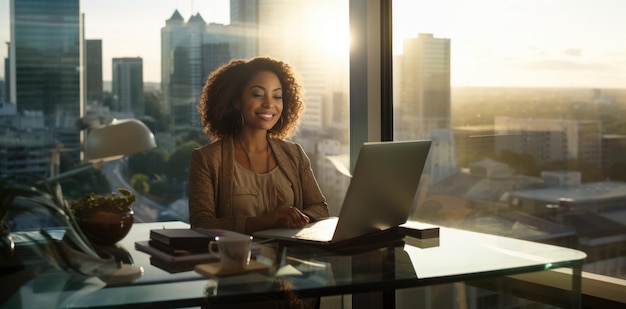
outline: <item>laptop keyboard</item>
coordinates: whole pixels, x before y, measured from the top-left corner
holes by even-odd
[[[294,235],[294,238],[302,239],[307,240],[322,240],[324,241],[332,239],[335,229],[337,221],[335,220],[320,220],[322,221],[315,222],[308,227],[302,228],[299,232]]]

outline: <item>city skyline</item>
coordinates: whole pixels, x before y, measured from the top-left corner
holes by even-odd
[[[605,0],[601,3],[586,0],[522,1],[508,1],[486,0],[466,1],[450,0],[434,2],[397,0],[394,4],[394,53],[401,53],[402,38],[415,37],[420,33],[431,33],[438,38],[450,38],[451,44],[452,86],[512,86],[626,88],[626,44],[619,38],[620,29],[626,29],[626,21],[620,15],[626,8],[626,1]],[[207,23],[229,24],[229,0],[179,2],[170,0],[156,2],[144,0],[98,2],[82,0],[81,11],[85,13],[86,39],[103,39],[103,80],[111,81],[111,59],[118,57],[141,57],[144,62],[144,81],[149,82],[160,82],[160,31],[174,11],[178,10],[186,20],[193,14],[200,13]],[[10,42],[9,19],[9,0],[0,0],[0,40]],[[7,47],[0,49],[0,60],[7,56]],[[0,76],[4,76],[4,64],[0,61]]]
[[[112,78],[112,58],[142,57],[144,65],[144,82],[160,82],[161,61],[160,54],[161,29],[176,10],[187,20],[193,15],[199,13],[207,23],[216,22],[214,23],[228,24],[230,19],[229,10],[229,0],[194,1],[166,0],[153,1],[149,0],[131,0],[127,1],[113,0],[107,2],[97,1],[80,0],[81,12],[85,14],[85,39],[102,39],[103,71],[103,80],[111,82]],[[10,42],[10,0],[0,0],[0,42]],[[0,50],[0,77],[4,78],[4,63],[3,59],[7,57],[7,49],[5,43]]]

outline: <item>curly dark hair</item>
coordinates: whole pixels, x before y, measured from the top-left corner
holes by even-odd
[[[240,112],[234,107],[234,103],[242,97],[243,88],[252,78],[257,73],[263,71],[270,71],[277,75],[282,87],[283,109],[281,116],[282,118],[268,133],[270,137],[282,139],[293,136],[297,130],[300,120],[300,116],[304,109],[304,105],[302,101],[302,87],[292,67],[284,62],[266,57],[257,57],[250,59],[235,59],[213,71],[206,79],[198,105],[198,112],[200,113],[203,130],[214,140],[220,139],[238,132],[242,126]]]

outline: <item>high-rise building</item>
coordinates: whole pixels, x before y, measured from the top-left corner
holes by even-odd
[[[604,134],[602,137],[601,148],[602,146],[602,156],[601,160],[602,168],[606,171],[610,171],[621,165],[626,165],[626,158],[623,153],[626,153],[626,135],[622,134]]]
[[[55,1],[41,0],[11,0],[11,40],[9,56],[10,101],[16,103],[18,111],[43,111],[45,127],[60,129],[74,128],[74,123],[80,115],[80,56],[81,36],[80,9],[79,0],[59,0]]]
[[[3,59],[4,65],[4,79],[2,82],[1,90],[0,90],[2,93],[1,97],[2,101],[6,102],[6,103],[10,102],[10,93],[9,88],[10,84],[9,63],[9,59],[8,57]],[[11,44],[10,42],[6,42],[7,46],[7,55],[8,55],[10,51]]]
[[[231,47],[231,51],[234,57],[238,57],[242,58],[254,56],[258,53],[260,41],[259,38],[259,2],[264,0],[230,0],[230,23],[228,27],[233,39],[233,43]]]
[[[347,100],[341,101],[334,100],[343,96],[336,93],[347,88],[347,79],[349,49],[341,50],[342,56],[332,53],[331,48],[342,49],[336,46],[331,46],[325,41],[325,37],[332,37],[342,30],[329,27],[322,21],[326,19],[332,20],[339,19],[334,16],[328,16],[329,12],[336,12],[348,14],[348,6],[330,0],[316,1],[264,0],[257,2],[259,49],[259,55],[267,55],[287,62],[294,67],[300,78],[305,90],[304,95],[306,109],[301,119],[300,131],[323,132],[324,138],[337,138],[341,135],[346,135],[348,121],[344,118],[339,122],[335,122],[335,111],[346,116],[348,111],[347,94],[342,97]],[[305,148],[309,153],[315,153],[318,147],[314,146],[309,149]],[[319,59],[325,59],[325,66],[319,66]],[[338,129],[344,133],[335,134]]]
[[[394,121],[396,125],[396,131],[410,139],[430,138],[434,129],[450,129],[451,96],[450,75],[450,39],[442,38],[436,38],[431,34],[420,33],[416,38],[408,38],[404,40],[402,56],[395,61],[394,74],[394,82],[397,92],[394,96],[398,109],[395,114]]]
[[[57,138],[53,132],[44,128],[37,128],[22,132],[9,130],[3,131],[0,135],[0,175],[18,174],[47,175],[49,169],[50,149],[55,148]],[[28,114],[18,121],[27,121],[28,118],[36,118],[36,115],[29,115]]]
[[[144,112],[143,91],[143,63],[142,58],[138,57],[131,58],[127,57],[123,58],[112,58],[112,85],[113,103],[112,112],[120,112],[125,115],[137,117],[143,116]]]
[[[394,139],[400,140],[423,139],[429,139],[433,141],[426,168],[431,183],[436,183],[452,174],[456,173],[457,169],[454,140],[450,125],[451,110],[450,59],[450,39],[444,38],[436,38],[431,34],[420,33],[416,38],[406,38],[403,43],[403,53],[394,59]]]
[[[258,8],[259,0],[230,0],[230,24],[245,24],[258,25]]]
[[[6,91],[6,84],[4,80],[0,80],[0,104],[7,103],[9,102],[8,98],[5,94],[9,91]]]
[[[90,39],[85,41],[86,43],[86,66],[85,70],[86,84],[86,95],[88,103],[102,102],[103,98],[103,67],[102,44],[102,40],[98,39]]]
[[[161,81],[164,99],[164,112],[171,115],[173,130],[176,134],[187,134],[190,129],[201,131],[200,118],[196,109],[198,100],[206,77],[219,66],[226,63],[232,58],[243,58],[252,56],[257,52],[254,48],[250,50],[250,45],[241,31],[247,26],[243,25],[235,27],[218,24],[206,24],[200,14],[193,15],[186,23],[177,10],[166,22],[166,26],[161,29]]]

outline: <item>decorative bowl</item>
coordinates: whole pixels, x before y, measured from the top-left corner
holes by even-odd
[[[89,240],[98,245],[110,246],[115,244],[126,236],[132,226],[134,219],[134,212],[131,210],[126,212],[118,213],[103,211],[97,211],[84,215],[75,216],[76,221],[82,231]]]

